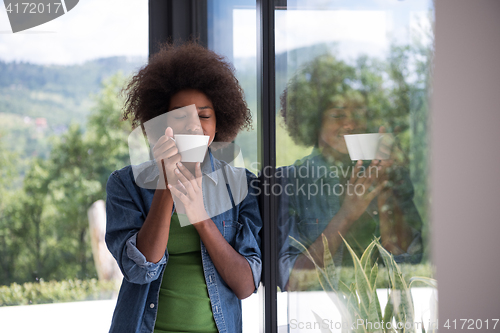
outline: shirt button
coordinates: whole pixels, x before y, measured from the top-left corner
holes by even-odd
[[[151,303],[150,306],[151,310],[152,309],[155,307],[154,303]]]

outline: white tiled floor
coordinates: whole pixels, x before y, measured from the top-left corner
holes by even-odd
[[[108,332],[116,300],[103,300],[99,301],[87,301],[36,305],[20,306],[0,307],[0,333],[75,333],[104,333]],[[259,315],[260,308],[259,295],[255,294],[242,302],[243,312],[243,319],[244,333],[258,333],[260,324]]]
[[[0,333],[6,333],[92,333],[104,333],[108,332],[109,327],[116,300],[103,300],[101,301],[92,301],[7,307],[0,307]],[[288,315],[291,323],[299,321],[304,322],[316,322],[313,311],[322,317],[331,320],[341,320],[330,298],[323,292],[305,292],[301,293],[278,293],[278,325],[287,332]],[[415,319],[426,323],[431,320],[436,310],[436,297],[435,290],[430,288],[413,288],[412,293],[415,306]],[[259,333],[261,312],[260,295],[255,294],[243,301],[243,333]],[[386,290],[378,290],[379,298],[383,306],[387,300]],[[305,331],[299,329],[295,330],[291,327],[291,332]],[[320,330],[304,330],[308,332],[320,332]]]
[[[34,305],[22,306],[0,307],[0,332],[5,333],[29,333],[33,332],[42,333],[66,333],[70,332],[75,333],[104,333],[108,332],[111,319],[116,300],[103,300],[99,301],[92,301],[61,303]]]

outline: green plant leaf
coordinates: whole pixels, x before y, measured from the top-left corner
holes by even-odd
[[[324,270],[326,274],[329,279],[331,285],[336,288],[338,284],[339,279],[336,273],[336,270],[334,262],[330,251],[327,237],[322,233],[322,239],[324,247],[324,257],[323,261],[324,265]]]
[[[372,288],[372,289],[376,289],[376,283],[378,272],[378,264],[376,264],[372,267],[370,275],[370,284]]]
[[[339,281],[339,291],[341,291],[344,295],[348,296],[351,295],[352,291],[351,290],[343,281]]]
[[[355,283],[352,283],[350,287],[347,287],[341,280],[341,282],[348,291],[347,296],[347,301],[346,299],[347,307],[348,311],[353,315],[354,320],[358,318],[363,318],[363,317],[360,312],[360,306],[357,294],[356,295],[356,290]]]
[[[391,295],[396,316],[396,321],[407,322],[414,323],[414,311],[412,298],[410,290],[407,286],[400,268],[394,260],[392,255],[377,241],[377,247],[382,258],[388,270],[390,279],[392,286],[392,290]],[[416,330],[412,328],[408,330],[404,331],[412,333]]]
[[[380,303],[378,296],[376,292],[376,290],[374,287],[374,294],[372,302],[375,302],[377,312],[379,320],[380,319],[382,319],[382,313]]]
[[[385,307],[383,321],[386,322],[391,321],[393,316],[393,305],[392,298],[389,291],[388,292],[388,299],[387,303]]]
[[[326,292],[327,295],[332,301],[341,315],[342,321],[347,323],[347,326],[350,327],[352,326],[352,315],[353,313],[355,317],[358,313],[358,309],[349,309],[348,302],[343,298],[342,294],[341,294],[337,292]],[[342,329],[343,333],[346,330]]]
[[[341,236],[349,251],[351,255],[354,264],[355,272],[355,278],[358,295],[360,299],[360,311],[364,319],[368,317],[368,311],[370,304],[371,300],[372,288],[359,259],[355,253],[344,238]]]
[[[359,306],[358,299],[355,292],[352,287],[350,289],[343,281],[339,281],[339,288],[340,290],[344,295],[346,299],[346,302],[348,310],[355,314],[359,314]]]
[[[361,265],[368,276],[368,271],[371,267],[371,256],[375,247],[376,247],[376,240],[373,240],[368,246],[363,253],[361,259],[360,258]]]
[[[316,271],[317,276],[319,281],[322,288],[325,292],[330,291],[334,291],[334,288],[329,279],[325,271],[317,264],[312,256],[306,247],[301,243],[293,237],[289,235],[290,241],[291,239],[290,245],[295,247],[303,252],[310,261],[314,264]]]
[[[409,284],[410,288],[414,282],[421,282],[426,284],[434,288],[437,288],[437,280],[427,277],[413,277],[411,278],[410,279]]]
[[[369,306],[368,317],[368,322],[373,324],[376,323],[380,323],[381,314],[380,313],[380,306],[378,298],[376,293],[376,289],[372,289],[371,301]],[[380,330],[374,330],[373,333],[381,333],[383,329],[378,329]],[[370,332],[372,332],[371,329]]]

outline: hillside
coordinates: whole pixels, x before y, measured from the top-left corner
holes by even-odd
[[[121,70],[127,76],[145,63],[145,59],[129,59],[125,57],[111,57],[89,61],[79,65],[64,66],[56,65],[39,65],[21,62],[6,62],[0,61],[0,113],[6,113],[35,118],[45,118],[50,129],[55,129],[61,126],[67,127],[72,121],[84,124],[86,116],[92,104],[92,94],[97,94],[101,87],[102,80]]]
[[[50,136],[63,134],[71,123],[78,123],[84,126],[88,115],[94,104],[94,97],[101,89],[103,80],[121,71],[125,75],[130,75],[144,64],[146,59],[131,59],[124,57],[111,57],[89,61],[82,64],[69,66],[51,65],[39,65],[21,62],[8,62],[0,61],[0,146],[15,153],[19,159],[16,163],[18,169],[22,174],[25,170],[27,160],[33,157],[47,158],[51,148]]]

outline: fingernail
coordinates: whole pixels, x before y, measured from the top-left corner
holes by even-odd
[[[172,187],[169,183],[167,186],[170,190]]]
[[[175,173],[179,173],[179,170],[177,169],[174,170]]]
[[[178,166],[182,166],[182,163],[180,162],[177,163]]]

